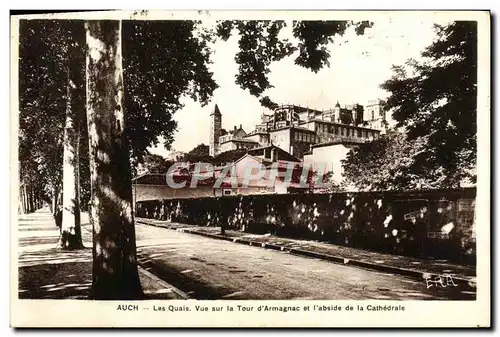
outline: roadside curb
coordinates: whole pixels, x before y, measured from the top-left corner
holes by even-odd
[[[342,257],[300,249],[290,248],[275,244],[264,243],[242,238],[237,238],[229,237],[218,234],[207,233],[184,227],[175,228],[168,226],[151,223],[139,220],[136,220],[136,222],[143,224],[187,233],[241,244],[269,249],[286,252],[295,255],[315,258],[328,261],[339,264],[348,265],[384,272],[392,273],[412,278],[421,281],[431,278],[439,277],[443,275],[433,273],[385,265],[359,260],[355,260]],[[465,289],[476,290],[476,283],[475,279],[469,279],[458,277],[453,277],[453,281],[459,286]]]
[[[191,298],[185,293],[179,289],[166,282],[147,270],[140,266],[138,266],[139,268],[139,272],[142,273],[159,284],[166,289],[170,289],[181,299],[186,300]]]

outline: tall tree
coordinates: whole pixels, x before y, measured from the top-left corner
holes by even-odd
[[[425,137],[424,151],[419,152],[417,160],[421,165],[414,168],[421,172],[414,172],[421,175],[429,171],[442,171],[446,178],[439,184],[443,187],[457,187],[463,179],[474,175],[477,147],[476,142],[477,126],[476,122],[477,108],[477,22],[456,21],[444,26],[435,25],[437,39],[422,52],[422,60],[409,60],[405,66],[395,66],[392,78],[382,84],[382,88],[389,92],[390,96],[385,103],[385,108],[393,110],[393,117],[397,122],[397,126],[402,127],[407,131],[409,141]]]
[[[65,83],[65,72],[60,70],[65,69],[61,63],[61,44],[57,43],[60,37],[60,27],[57,20],[23,20],[20,24],[19,65],[19,149],[20,171],[23,181],[28,177],[40,184],[47,184],[51,186],[43,189],[55,199],[59,195],[62,169],[62,141],[63,119],[65,108],[65,98],[64,85],[58,87],[58,83]]]
[[[84,37],[81,22],[69,20],[23,20],[20,27],[20,130],[20,153],[21,167],[28,165],[26,160],[34,160],[37,166],[37,170],[44,179],[37,179],[37,183],[52,199],[52,210],[56,214],[57,205],[61,203],[60,196],[66,196],[62,201],[63,209],[60,246],[66,248],[82,248],[79,219],[77,176],[79,176],[77,159],[78,139],[74,135],[79,133],[80,119],[85,118],[83,85],[84,63],[78,52],[81,47],[76,46],[78,37]],[[63,175],[66,179],[65,193],[61,193],[63,186]],[[63,174],[63,162],[66,166]]]
[[[84,31],[83,26],[78,22],[71,22],[71,26],[63,27],[66,38],[65,42],[67,83],[66,84],[66,109],[64,130],[63,175],[63,203],[61,231],[59,246],[63,248],[72,249],[79,249],[84,247],[82,242],[80,217],[80,190],[79,177],[80,167],[79,163],[80,157],[80,136],[82,127],[85,121],[84,91],[84,59],[82,51],[84,44]]]
[[[124,96],[121,39],[121,21],[87,21],[85,25],[87,36],[87,64],[86,68],[87,78],[87,117],[89,133],[90,169],[91,173],[91,217],[93,225],[93,281],[91,298],[96,299],[138,299],[143,297],[137,266],[135,232],[132,210],[132,195],[128,140],[125,133]]]

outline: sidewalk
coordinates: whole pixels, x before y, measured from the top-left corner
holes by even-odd
[[[55,248],[59,237],[59,231],[48,209],[42,209],[33,213],[20,215],[18,219],[18,242],[19,298],[24,299],[87,299],[92,283],[92,237],[90,233],[82,228],[82,237],[85,248],[81,250],[67,251]],[[177,293],[175,288],[143,269],[139,268],[140,279],[147,299],[182,299],[181,295]],[[82,215],[83,224],[86,217]]]
[[[135,222],[184,232],[243,244],[256,246],[264,248],[284,251],[293,254],[328,260],[333,262],[402,275],[414,278],[419,280],[438,277],[446,275],[450,275],[455,283],[460,284],[462,288],[476,289],[476,272],[475,267],[451,263],[445,260],[426,260],[403,256],[379,253],[365,250],[314,241],[283,238],[267,234],[263,235],[253,234],[230,230],[226,230],[224,235],[220,235],[220,227],[197,226],[137,217]]]

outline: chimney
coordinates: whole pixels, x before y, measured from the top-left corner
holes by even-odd
[[[237,130],[236,124],[234,127],[234,130]]]
[[[242,129],[242,124],[240,124],[240,129]]]

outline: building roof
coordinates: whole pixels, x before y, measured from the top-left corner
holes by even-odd
[[[338,126],[349,127],[366,130],[368,131],[381,132],[380,130],[366,127],[349,124],[346,124],[328,121],[327,120],[315,119],[311,119],[307,121],[304,123],[318,122],[325,123]]]
[[[358,145],[366,143],[366,141],[345,140],[339,139],[341,140],[337,140],[326,142],[320,143],[311,145],[311,148],[317,148],[331,146],[337,145],[354,146],[358,146]]]
[[[321,111],[316,109],[314,109],[307,107],[295,105],[286,104],[288,105],[282,105],[277,107],[275,110],[287,109],[291,109],[293,112],[300,113],[302,112],[321,113]]]
[[[246,143],[258,144],[260,143],[252,140],[241,139],[235,138],[231,138],[231,139],[221,142],[221,144],[229,143],[229,142]]]
[[[255,130],[251,132],[247,134],[248,135],[244,137],[249,137],[255,135],[263,134],[267,135],[270,133],[266,131],[259,131]]]
[[[301,160],[288,152],[272,144],[264,146],[263,146],[247,150],[249,151],[247,152],[251,155],[256,153],[257,151],[262,150],[269,149],[269,148],[273,149],[277,151],[277,157],[280,158],[284,158],[281,160],[296,162],[301,162]]]
[[[316,131],[312,130],[311,129],[295,125],[287,125],[282,127],[271,129],[269,130],[269,134],[270,133],[277,131],[281,131],[287,129],[293,129],[308,132],[312,133],[316,133]],[[316,119],[312,119],[308,121],[303,121],[305,122],[301,124],[304,124],[311,121],[313,121]],[[321,121],[323,120],[319,120],[317,121]],[[340,124],[338,125],[342,125],[344,124]]]
[[[221,112],[220,111],[217,104],[216,103],[213,111],[212,111],[210,115],[215,115],[213,114],[221,116]]]
[[[272,160],[268,158],[264,158],[253,155],[252,155],[248,153],[243,156],[233,163],[233,165],[235,165],[240,161],[247,157],[249,157],[265,166],[270,166],[275,163],[278,164],[278,167],[286,167],[287,163],[293,162],[299,164],[302,162],[300,160],[296,161],[288,160],[282,160],[272,161]]]
[[[301,130],[301,131],[305,131],[313,133],[315,133],[315,131],[304,127],[296,126],[291,126],[292,129]]]

